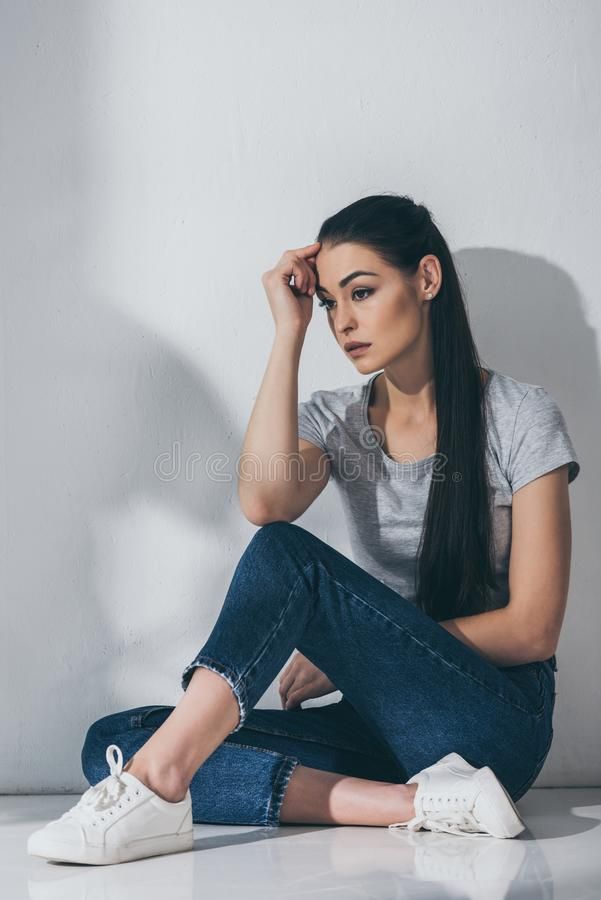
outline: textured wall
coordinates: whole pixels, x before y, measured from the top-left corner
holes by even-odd
[[[597,273],[599,218],[599,5],[593,2],[315,2],[99,2],[0,3],[2,283],[2,520],[3,585],[0,666],[1,703],[0,792],[83,791],[79,754],[88,724],[108,712],[145,704],[178,702],[180,673],[206,638],[240,556],[255,530],[238,508],[234,465],[271,346],[274,326],[259,277],[288,248],[311,242],[323,217],[367,193],[395,189],[428,204],[454,250],[468,293],[471,320],[484,361],[518,379],[547,386],[563,408],[583,469],[571,490],[574,550],[568,610],[560,644],[555,741],[538,785],[600,784],[601,633],[598,458],[600,393],[597,336],[601,321]],[[316,307],[301,361],[301,400],[312,390],[361,379],[333,343],[322,310]],[[299,522],[348,553],[345,529],[333,483]],[[278,705],[275,681],[258,705]]]

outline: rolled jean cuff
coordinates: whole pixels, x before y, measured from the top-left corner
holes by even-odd
[[[281,810],[285,793],[294,770],[299,763],[297,758],[288,756],[284,756],[280,767],[275,778],[271,799],[265,824],[267,826],[279,826]]]
[[[229,684],[238,702],[240,719],[239,724],[229,733],[234,733],[241,729],[247,716],[248,707],[245,686],[241,680],[229,667],[218,661],[203,655],[198,655],[184,670],[182,674],[181,687],[185,692],[193,673],[194,669],[201,667],[207,668],[223,677]]]

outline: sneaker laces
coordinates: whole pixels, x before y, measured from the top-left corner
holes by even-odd
[[[425,793],[421,799],[421,807],[422,811],[406,822],[392,823],[388,828],[406,827],[413,832],[423,827],[435,832],[446,832],[473,837],[488,836],[490,832],[484,831],[472,811],[474,802],[473,798],[458,796],[439,796]]]
[[[95,785],[86,790],[76,805],[65,813],[62,818],[73,816],[96,819],[96,813],[108,812],[109,816],[113,814],[112,807],[119,804],[120,799],[131,801],[127,793],[129,786],[121,777],[123,765],[123,753],[117,745],[112,744],[107,747],[106,756],[110,771],[110,775]],[[113,750],[116,751],[117,759],[115,762]]]

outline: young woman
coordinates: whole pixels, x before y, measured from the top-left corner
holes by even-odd
[[[314,244],[286,253],[262,278],[276,326],[274,345],[245,436],[238,490],[242,511],[259,528],[239,561],[214,629],[182,675],[183,696],[176,706],[145,706],[107,715],[90,726],[82,752],[83,771],[92,786],[72,809],[29,837],[28,852],[53,859],[102,864],[192,848],[192,822],[271,825],[297,823],[367,825],[436,830],[471,836],[513,837],[525,829],[515,804],[538,776],[551,745],[557,646],[568,590],[571,538],[568,486],[580,468],[562,413],[546,389],[480,365],[451,251],[426,208],[407,197],[385,194],[361,199],[325,221]],[[337,389],[315,391],[307,402],[298,403],[298,366],[316,292],[334,340],[365,380]],[[356,562],[294,523],[333,478],[339,488]],[[296,649],[280,678],[281,710],[254,707]],[[303,709],[300,702],[339,689],[341,701]]]

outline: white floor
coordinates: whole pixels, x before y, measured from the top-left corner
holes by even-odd
[[[0,796],[0,893],[7,900],[188,900],[199,898],[238,900],[249,898],[426,898],[495,898],[548,898],[572,900],[601,897],[601,788],[533,789],[518,804],[528,828],[516,839],[473,838],[372,827],[284,825],[274,829],[251,826],[195,825],[194,851],[111,866],[88,866],[51,862],[26,855],[26,839],[30,832],[65,812],[81,795]]]

